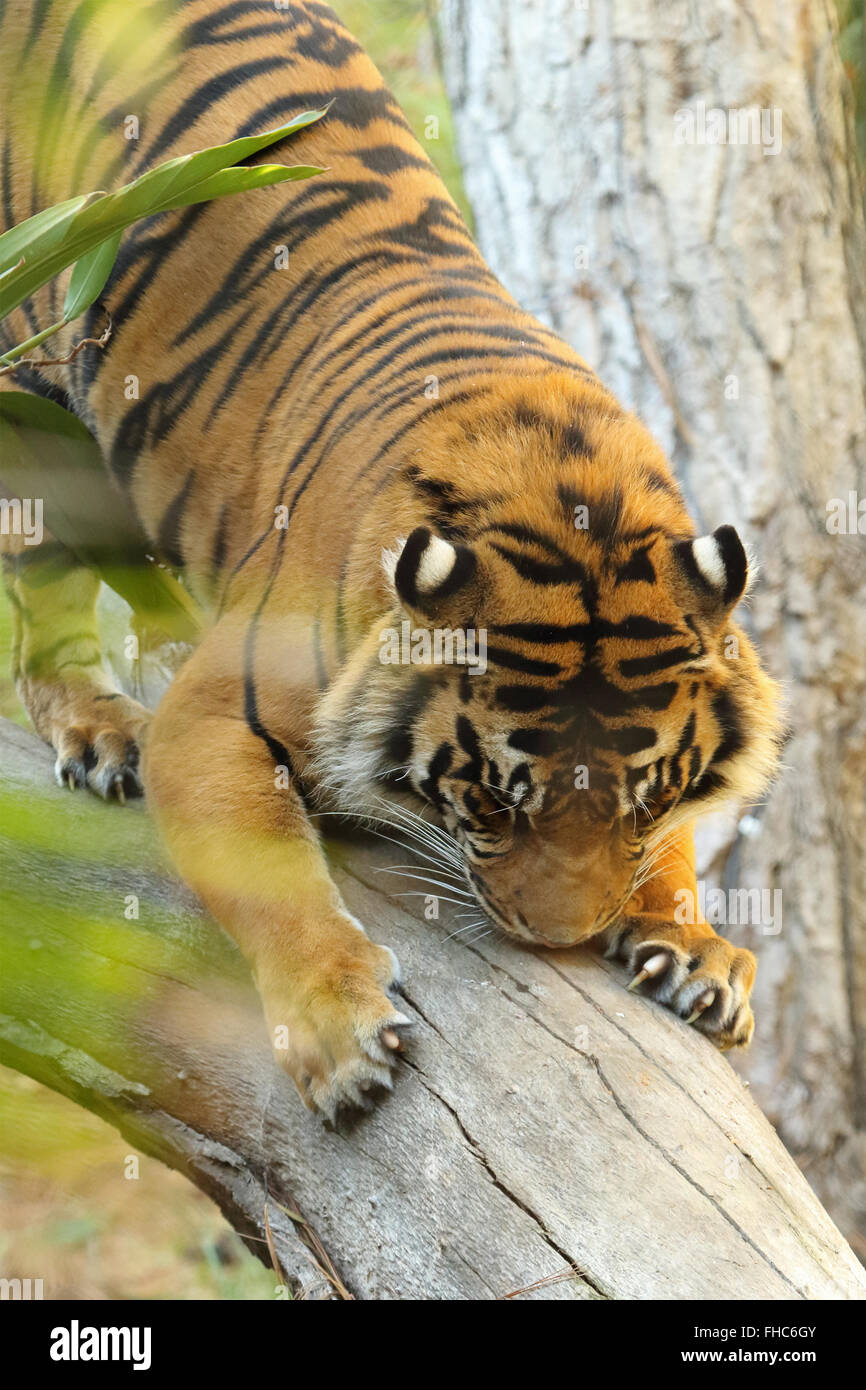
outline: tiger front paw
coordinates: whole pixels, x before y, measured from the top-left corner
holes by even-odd
[[[754,1017],[749,1000],[758,962],[751,951],[737,947],[715,934],[701,934],[692,928],[650,923],[638,916],[624,919],[607,933],[605,956],[622,960],[634,977],[627,988],[640,991],[662,1004],[710,1038],[722,1050],[748,1046],[754,1030]]]
[[[140,770],[140,745],[151,716],[149,711],[133,699],[120,693],[90,694],[80,707],[68,710],[69,721],[54,729],[51,740],[56,752],[55,775],[58,784],[74,790],[85,786],[104,800],[114,800],[124,804],[127,799],[141,796],[143,792]]]
[[[394,953],[363,938],[363,945],[356,952],[301,973],[288,962],[284,972],[275,971],[273,964],[256,972],[275,1057],[292,1078],[306,1106],[333,1121],[340,1107],[370,1108],[378,1089],[392,1090],[392,1071],[402,1044],[400,1033],[412,1021],[396,1007],[386,991],[399,982],[399,967]]]

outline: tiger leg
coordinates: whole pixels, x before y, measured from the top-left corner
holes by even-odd
[[[56,752],[55,774],[59,783],[73,789],[86,786],[106,800],[140,795],[139,744],[151,715],[141,704],[115,690],[103,667],[95,607],[101,580],[45,530],[37,543],[18,533],[0,536],[4,585],[12,612],[13,635],[12,662],[17,691],[38,733]]]
[[[635,894],[622,917],[602,934],[606,957],[622,959],[635,974],[629,989],[639,988],[708,1035],[721,1049],[748,1045],[755,1027],[749,998],[756,974],[756,958],[750,950],[738,948],[716,934],[699,911],[693,831],[685,827],[662,855],[660,872]]]
[[[342,902],[294,781],[288,754],[246,721],[242,637],[231,633],[228,619],[219,622],[175,679],[156,712],[144,761],[146,793],[176,867],[216,918],[235,939],[254,970],[276,1059],[289,1072],[306,1104],[332,1117],[338,1104],[366,1104],[365,1091],[373,1085],[391,1086],[390,1065],[400,1041],[393,1028],[409,1022],[386,992],[399,979],[396,958],[388,948],[374,944]]]

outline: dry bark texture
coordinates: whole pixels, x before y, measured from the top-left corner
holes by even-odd
[[[760,561],[761,573],[747,617],[772,671],[786,686],[791,733],[783,775],[766,805],[747,818],[715,822],[700,841],[704,875],[712,885],[782,890],[783,926],[778,934],[731,925],[724,933],[758,951],[757,1034],[745,1071],[771,1119],[861,1256],[866,1252],[866,538],[827,531],[829,499],[866,498],[864,222],[856,186],[847,84],[836,52],[833,10],[827,0],[603,0],[439,0],[440,38],[464,169],[483,251],[514,296],[568,338],[620,398],[642,416],[665,446],[703,529],[734,521]],[[768,155],[760,144],[676,143],[688,110],[700,121],[700,105],[736,114],[750,108],[779,112],[781,149]]]
[[[1,723],[0,870],[5,900],[1,926],[0,1058],[106,1117],[138,1147],[180,1169],[213,1198],[267,1264],[266,1209],[281,1279],[300,1297],[377,1299],[491,1299],[513,1294],[532,1299],[865,1299],[866,1275],[734,1071],[706,1040],[654,1005],[625,992],[617,970],[579,950],[557,953],[523,950],[490,936],[472,947],[462,944],[444,903],[441,921],[427,922],[389,895],[395,880],[376,871],[394,861],[395,849],[357,840],[332,845],[333,869],[351,909],[401,957],[415,1027],[394,1090],[372,1114],[328,1128],[306,1111],[270,1054],[257,997],[234,946],[168,874],[142,808],[117,808],[52,786],[52,753],[17,726]],[[139,916],[127,917],[134,894]]]

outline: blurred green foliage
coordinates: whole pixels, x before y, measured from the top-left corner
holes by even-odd
[[[0,1240],[0,1265],[5,1273],[44,1277],[46,1299],[131,1298],[185,1300],[275,1300],[275,1276],[246,1249],[212,1202],[181,1175],[142,1155],[138,1182],[127,1180],[129,1141],[95,1115],[19,1073],[0,1066],[0,1129],[4,1135],[0,1164],[0,1208],[3,1218]]]
[[[840,32],[840,53],[854,93],[856,138],[860,165],[861,187],[866,201],[866,17],[866,0],[837,0]]]
[[[429,0],[332,0],[333,7],[343,22],[370,54],[402,107],[416,136],[435,165],[471,228],[472,215],[464,193],[450,107],[437,62],[435,35],[429,12]],[[432,116],[438,123],[438,138],[428,138],[428,121]]]
[[[11,676],[12,617],[5,591],[0,585],[0,717],[8,718],[26,726],[29,722],[17,696]]]

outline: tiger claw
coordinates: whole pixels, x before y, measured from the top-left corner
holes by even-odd
[[[662,972],[669,965],[669,956],[662,951],[647,960],[641,970],[627,986],[629,991],[635,990],[647,979],[653,978]]]
[[[69,771],[66,775],[66,779],[67,785],[70,791],[76,791],[76,780],[73,772]]]
[[[686,1020],[686,1024],[693,1024],[706,1010],[714,1002],[715,996],[715,990],[708,989],[699,997],[692,1012]]]

